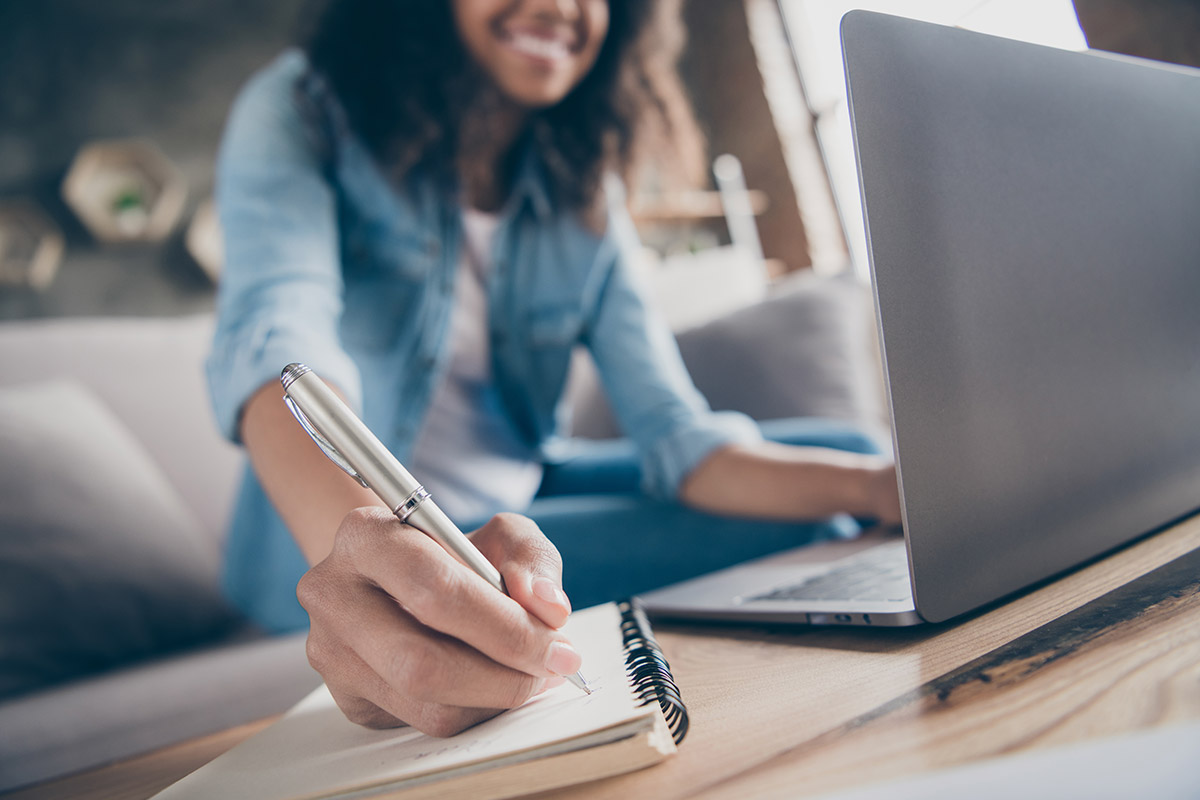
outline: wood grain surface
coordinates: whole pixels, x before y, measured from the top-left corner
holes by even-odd
[[[795,797],[1033,748],[1057,745],[1200,717],[1200,553],[1199,549],[1040,628],[765,762],[751,773],[718,783],[698,796]]]
[[[1200,717],[1200,519],[1197,515],[1062,578],[954,623],[910,629],[779,629],[659,625],[657,633],[691,713],[691,731],[675,756],[649,769],[546,794],[539,797],[701,798],[795,797],[884,780],[1000,754],[1056,745]],[[52,798],[146,798],[263,727],[264,721],[179,745],[142,757],[4,796],[9,800]]]
[[[1064,691],[1064,705],[1078,692],[1106,696],[1103,713],[1112,723],[1089,732],[1090,722],[1066,713],[1058,734],[1042,731],[1041,707],[1019,705],[1028,688],[1015,665],[1017,680],[997,683],[998,706],[1017,709],[993,728],[981,716],[966,742],[959,733],[943,740],[944,717],[927,714],[919,701],[922,692],[952,690],[960,675],[1007,646],[1200,547],[1200,517],[1194,517],[1031,592],[954,623],[910,629],[815,629],[795,631],[658,627],[658,636],[691,712],[692,730],[675,757],[642,773],[616,777],[558,794],[573,797],[715,797],[802,796],[1012,751],[1016,742],[1050,744],[1144,726],[1145,688],[1122,683],[1118,667],[1094,667],[1091,649],[1079,655],[1089,667],[1087,686]],[[1123,615],[1111,615],[1112,633],[1129,637],[1126,649],[1135,651],[1194,638],[1197,625],[1181,616],[1155,614],[1121,622]],[[1153,691],[1188,693],[1187,672],[1200,670],[1200,655],[1181,646],[1179,672],[1146,678]],[[1193,692],[1189,704],[1165,703],[1162,719],[1200,716]],[[895,739],[881,753],[862,753],[866,738]],[[968,697],[967,686],[989,685],[982,679],[959,688],[957,698]],[[1044,669],[1037,682],[1053,678],[1064,671]],[[1166,670],[1173,657],[1165,657],[1159,667]],[[1056,625],[1047,637],[1061,635]],[[1160,680],[1178,688],[1160,688]]]

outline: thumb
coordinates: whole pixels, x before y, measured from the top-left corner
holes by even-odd
[[[529,590],[531,595],[529,602],[518,600],[523,606],[550,627],[557,629],[565,625],[571,611],[570,602],[561,586],[560,580],[549,576],[535,574],[531,576]]]
[[[571,611],[571,604],[562,588],[562,568],[560,554],[532,520],[516,514],[499,514],[472,537],[501,573],[509,596],[529,612],[551,628],[558,629],[565,625]]]

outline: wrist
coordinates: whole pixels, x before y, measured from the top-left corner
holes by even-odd
[[[866,470],[864,491],[866,503],[865,511],[868,516],[877,520],[884,524],[898,524],[900,520],[899,495],[894,464],[881,460],[877,465],[873,465]]]

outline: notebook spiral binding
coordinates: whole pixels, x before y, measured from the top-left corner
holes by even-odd
[[[670,671],[670,667],[651,631],[651,627],[640,604],[635,600],[625,600],[617,604],[621,617],[621,632],[626,652],[626,668],[635,692],[643,706],[657,700],[676,744],[680,744],[686,735],[689,723],[687,711]]]

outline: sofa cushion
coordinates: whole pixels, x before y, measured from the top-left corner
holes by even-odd
[[[778,281],[766,300],[678,335],[679,350],[695,383],[715,410],[736,409],[760,421],[792,417],[821,417],[855,422],[871,430],[884,423],[880,375],[875,356],[874,326],[868,287],[853,280],[800,273]]]
[[[264,637],[243,630],[214,644],[26,695],[0,704],[0,793],[23,786],[117,761],[285,711],[320,684],[321,678],[309,665],[305,654],[306,633],[282,637]]]
[[[849,278],[820,276],[807,272],[793,274],[774,283],[766,299],[675,334],[680,352],[694,383],[715,410],[737,410],[759,420],[799,417],[820,417],[848,421],[875,435],[883,434],[887,424],[869,288]],[[580,351],[574,361],[566,400],[572,411],[572,434],[583,438],[604,439],[620,435],[590,357]]]
[[[218,594],[218,550],[136,439],[92,393],[75,382],[59,382],[0,388],[0,697],[8,697],[210,639],[228,628],[234,618]]]
[[[210,411],[203,362],[210,346],[214,321],[211,313],[175,317],[52,318],[0,322],[0,386],[31,384],[66,379],[87,387],[134,434],[214,541],[224,539],[242,466],[242,451],[221,436]]]

